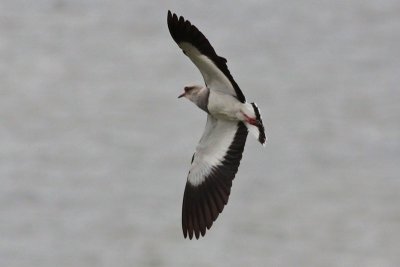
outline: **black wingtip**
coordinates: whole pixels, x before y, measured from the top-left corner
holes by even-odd
[[[171,11],[169,10],[168,9],[167,19],[167,23],[170,33],[171,31],[171,26],[173,18],[173,15]]]

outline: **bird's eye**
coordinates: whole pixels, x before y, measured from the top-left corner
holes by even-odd
[[[187,92],[191,91],[194,87],[189,86],[191,87],[188,86],[184,88],[185,92]]]

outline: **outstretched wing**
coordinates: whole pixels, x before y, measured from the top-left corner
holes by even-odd
[[[209,229],[222,211],[228,200],[233,180],[238,169],[244,148],[248,132],[246,126],[241,122],[218,120],[208,114],[208,116],[205,130],[193,156],[191,165],[184,193],[182,212],[182,227],[185,239],[188,235],[191,240],[194,234],[198,240],[200,234],[204,236],[207,228]]]
[[[245,103],[245,98],[242,92],[230,73],[226,64],[228,62],[225,58],[218,56],[206,37],[198,30],[196,26],[192,25],[189,20],[185,20],[181,15],[178,19],[178,16],[168,11],[168,27],[172,37],[178,45],[197,67],[200,71],[208,88],[222,93],[229,94],[237,98],[240,102]]]

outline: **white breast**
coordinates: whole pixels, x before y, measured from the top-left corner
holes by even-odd
[[[235,97],[227,94],[224,94],[211,90],[210,91],[208,106],[207,106],[210,113],[212,115],[216,118],[220,119],[229,120],[238,120],[237,114],[240,113],[242,103],[238,101]]]

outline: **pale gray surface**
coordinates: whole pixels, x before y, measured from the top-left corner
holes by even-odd
[[[400,266],[400,18],[400,2],[396,0],[359,1],[241,1],[234,2],[200,1],[93,1],[25,1],[1,0],[0,8],[0,266],[349,266]],[[249,138],[228,206],[206,237],[198,241],[183,240],[180,223],[181,202],[190,158],[204,127],[206,116],[191,103],[176,98],[186,83],[201,79],[200,74],[173,42],[167,30],[166,17],[168,8],[187,17],[207,35],[220,55],[227,57],[230,69],[249,100],[255,100],[261,109],[270,139],[264,150],[253,138]]]

